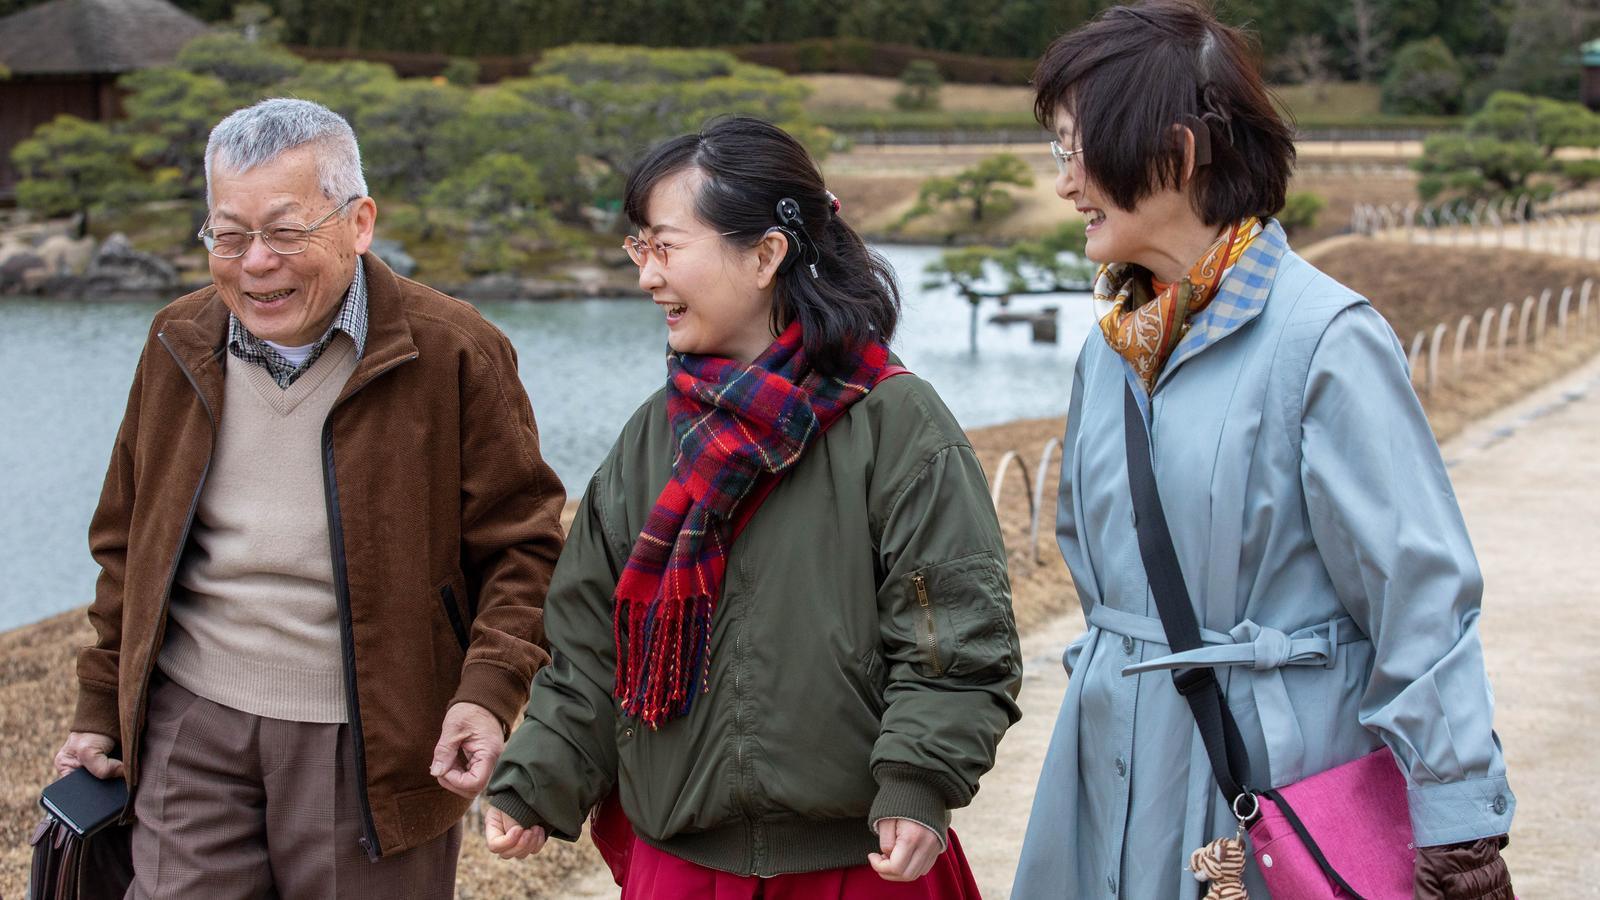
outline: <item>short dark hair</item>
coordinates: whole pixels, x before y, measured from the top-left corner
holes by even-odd
[[[1292,128],[1279,113],[1258,71],[1255,45],[1243,31],[1221,24],[1204,6],[1185,0],[1151,0],[1107,9],[1096,18],[1056,39],[1040,60],[1033,77],[1036,119],[1052,132],[1058,107],[1074,119],[1088,178],[1120,208],[1131,209],[1156,189],[1181,185],[1185,146],[1173,133],[1173,125],[1205,126],[1206,134],[1196,134],[1197,143],[1209,142],[1211,162],[1195,170],[1195,210],[1207,225],[1218,225],[1252,215],[1266,217],[1282,209],[1295,156]]]
[[[819,170],[803,146],[784,130],[761,120],[747,117],[727,117],[711,120],[698,132],[673,138],[652,149],[630,175],[625,190],[624,213],[634,225],[645,228],[651,192],[665,177],[694,168],[704,174],[695,205],[698,216],[736,246],[752,247],[779,222],[776,210],[780,199],[790,198],[798,205],[806,234],[817,249],[816,278],[801,258],[776,277],[772,323],[774,335],[797,317],[801,322],[805,352],[812,366],[827,375],[848,373],[855,353],[872,341],[887,343],[895,331],[900,311],[900,296],[893,270],[835,211]]]

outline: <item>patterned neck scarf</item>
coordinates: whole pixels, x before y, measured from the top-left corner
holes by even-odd
[[[1178,282],[1166,286],[1152,297],[1150,286],[1138,274],[1144,270],[1130,264],[1115,263],[1102,266],[1093,285],[1094,299],[1111,303],[1111,308],[1099,323],[1109,347],[1129,361],[1147,392],[1152,392],[1162,369],[1187,330],[1189,319],[1211,303],[1225,275],[1264,228],[1258,218],[1249,217],[1230,226]]]
[[[719,357],[669,353],[667,410],[678,444],[673,470],[631,552],[615,591],[614,626],[617,655],[615,690],[625,714],[641,717],[651,728],[687,713],[708,675],[711,621],[725,571],[730,530],[738,506],[761,476],[781,474],[799,460],[814,437],[870,390],[889,360],[886,346],[874,343],[858,353],[853,372],[842,378],[822,376],[808,365],[797,320],[751,365]]]

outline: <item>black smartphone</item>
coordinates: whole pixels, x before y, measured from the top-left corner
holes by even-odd
[[[40,800],[41,806],[52,816],[82,837],[87,837],[116,821],[126,806],[128,799],[127,783],[120,777],[104,780],[96,778],[86,769],[80,767],[44,788]]]

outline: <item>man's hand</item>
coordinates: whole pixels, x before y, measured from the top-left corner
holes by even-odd
[[[882,853],[869,854],[868,859],[871,866],[884,880],[894,882],[909,882],[917,880],[927,873],[942,852],[938,836],[926,826],[913,820],[900,818],[884,818],[876,824]]]
[[[125,771],[123,762],[106,755],[115,747],[115,740],[107,735],[85,732],[72,732],[63,746],[56,754],[53,761],[58,778],[77,768],[85,768],[95,777],[103,780],[123,776]]]
[[[499,720],[486,709],[474,703],[458,702],[447,711],[433,756],[430,772],[442,787],[465,798],[473,798],[485,788],[495,765],[504,749],[505,737]]]
[[[484,833],[488,850],[505,860],[520,859],[538,853],[546,843],[547,835],[543,828],[538,826],[523,828],[510,816],[492,805],[486,805]]]

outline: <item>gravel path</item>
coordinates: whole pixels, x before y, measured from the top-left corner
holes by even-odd
[[[1600,359],[1472,427],[1445,445],[1444,452],[1487,582],[1481,629],[1497,702],[1497,724],[1519,806],[1508,856],[1520,897],[1600,898],[1600,856],[1593,851],[1592,836],[1600,815],[1600,756],[1590,739],[1600,728],[1600,618],[1594,584],[1600,580],[1600,446]],[[1007,899],[1038,772],[1067,681],[1059,660],[1067,642],[1081,630],[1081,614],[1068,612],[1033,632],[1024,642],[1026,678],[1021,699],[1025,717],[1002,741],[998,762],[970,808],[956,813],[955,824],[987,900]]]

